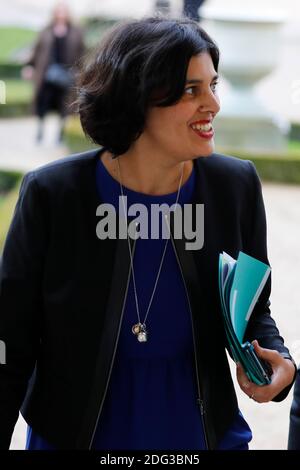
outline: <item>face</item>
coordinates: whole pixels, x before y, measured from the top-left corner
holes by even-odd
[[[55,22],[66,22],[69,20],[70,16],[68,6],[62,2],[60,3],[58,3],[54,9],[53,13],[53,17]]]
[[[203,156],[209,156],[214,150],[214,131],[212,125],[213,120],[220,108],[218,95],[216,90],[218,77],[209,53],[202,53],[191,58],[189,64],[186,79],[186,83],[184,92],[180,100],[174,105],[166,107],[154,107],[150,109],[147,116],[146,127],[141,137],[154,149],[158,149],[162,152],[171,155],[177,160],[187,160]]]

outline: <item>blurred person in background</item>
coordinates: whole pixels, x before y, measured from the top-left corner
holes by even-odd
[[[33,79],[35,88],[34,97],[32,108],[33,113],[38,117],[38,126],[36,138],[37,143],[41,141],[43,137],[44,125],[44,119],[47,113],[55,111],[60,115],[60,125],[57,140],[59,144],[62,140],[66,117],[72,112],[70,104],[74,97],[72,90],[76,69],[76,63],[80,58],[84,52],[84,47],[83,34],[80,27],[72,23],[69,8],[65,3],[61,2],[54,7],[52,20],[48,26],[40,33],[30,58],[22,70],[22,77],[25,79]]]
[[[300,450],[300,366],[298,366],[297,376],[295,381],[293,393],[293,399],[290,412],[289,434],[288,437],[288,450]]]
[[[156,13],[164,15],[169,15],[171,11],[171,7],[170,2],[169,0],[156,0],[154,7],[155,14]]]
[[[206,1],[204,0],[184,0],[183,13],[188,17],[196,21],[200,21],[201,19],[200,9],[204,3]]]
[[[217,89],[219,50],[208,34],[192,19],[145,18],[120,23],[107,33],[79,74],[77,106],[83,130],[99,147],[49,164],[27,174],[22,183],[20,195],[4,247],[0,271],[0,338],[6,345],[6,364],[0,366],[0,448],[8,448],[20,407],[28,426],[27,449],[166,450],[247,449],[253,434],[239,409],[227,357],[218,286],[219,252],[225,251],[235,258],[241,250],[267,264],[266,221],[260,181],[253,162],[215,153],[213,121],[221,108]],[[271,385],[259,386],[251,382],[241,367],[236,368],[238,383],[244,393],[259,403],[284,400],[291,388],[295,374],[295,365],[270,313],[270,277],[249,319],[245,340],[253,342],[257,355],[271,365],[273,372]],[[183,211],[183,222],[189,216],[197,230],[205,229],[204,246],[189,249],[186,223],[180,237],[174,236],[174,205]],[[169,208],[159,224],[170,236],[151,236],[156,223],[150,215],[157,205]],[[140,221],[141,236],[132,238],[132,213],[137,204],[147,212],[146,220]],[[193,217],[200,203],[205,206],[205,223]],[[109,230],[105,214],[109,209],[115,229]],[[149,225],[150,237],[143,235]]]

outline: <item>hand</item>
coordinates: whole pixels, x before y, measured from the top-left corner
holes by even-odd
[[[273,372],[271,379],[271,384],[262,386],[257,385],[250,381],[242,368],[241,364],[237,363],[237,379],[240,387],[244,393],[254,400],[259,403],[269,402],[283,390],[287,386],[292,383],[295,372],[295,367],[291,361],[281,356],[278,351],[267,349],[260,347],[256,339],[252,343],[258,357],[269,363],[272,368]]]
[[[34,68],[32,66],[28,65],[29,66],[24,66],[21,70],[21,77],[25,80],[31,80],[33,78],[34,72]]]

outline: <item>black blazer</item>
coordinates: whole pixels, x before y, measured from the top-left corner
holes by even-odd
[[[0,365],[0,448],[8,448],[20,406],[24,417],[34,430],[59,449],[86,449],[90,447],[105,397],[121,327],[130,262],[126,240],[99,240],[96,235],[98,197],[95,180],[98,149],[65,158],[28,173],[23,180],[12,223],[7,236],[0,267],[0,339],[6,343],[7,365]],[[267,263],[266,224],[260,182],[253,163],[235,158],[214,154],[194,160],[197,181],[194,201],[205,204],[204,247],[197,251],[186,251],[185,240],[175,240],[174,244],[186,286],[191,309],[194,339],[195,367],[199,377],[197,402],[204,422],[208,448],[215,448],[237,413],[237,403],[225,350],[225,340],[218,293],[218,255],[224,250],[235,258],[241,250]],[[286,357],[290,357],[269,311],[270,280],[263,291],[251,317],[247,331],[247,339],[252,340],[257,338],[262,346],[277,350]],[[274,401],[282,400],[290,390],[288,386]]]
[[[300,365],[298,369],[294,387],[293,394],[293,399],[290,411],[289,431],[288,440],[288,450],[300,450]]]

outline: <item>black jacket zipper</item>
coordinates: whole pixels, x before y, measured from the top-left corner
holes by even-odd
[[[205,423],[205,410],[200,387],[199,374],[197,360],[196,355],[195,340],[194,327],[191,307],[188,293],[180,262],[178,256],[171,231],[171,239],[173,247],[177,262],[179,267],[183,282],[188,302],[192,328],[193,344],[195,364],[196,376],[197,388],[198,392],[197,403],[200,408],[200,413],[202,421],[205,441],[206,447],[209,451],[210,448]],[[106,396],[111,375],[115,357],[122,323],[127,295],[129,286],[131,271],[131,266],[130,266],[124,298],[120,320],[118,332],[113,355],[103,397],[100,405],[96,422],[92,435],[89,447],[89,451],[91,449],[96,431]],[[136,243],[136,238],[133,245],[132,256],[134,259],[134,255]]]
[[[118,344],[121,328],[124,312],[127,296],[130,281],[131,271],[131,263],[130,265],[129,273],[128,275],[126,289],[123,302],[121,314],[118,331],[114,349],[113,356],[111,363],[107,380],[103,397],[99,408],[96,422],[92,435],[89,447],[89,450],[91,450],[96,431],[102,410],[103,406],[106,396],[111,375]],[[134,257],[134,255],[136,243],[136,239],[134,239],[134,242],[132,252],[132,260]]]
[[[205,409],[200,386],[199,374],[196,353],[195,341],[194,326],[192,312],[190,301],[186,284],[183,274],[181,265],[176,249],[173,237],[171,230],[169,230],[174,251],[180,271],[182,278],[187,298],[189,307],[191,322],[192,328],[193,344],[195,364],[196,375],[197,389],[198,391],[197,404],[200,408],[200,412],[202,421],[205,442],[207,450],[210,450],[209,442],[205,422]]]

